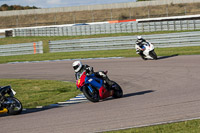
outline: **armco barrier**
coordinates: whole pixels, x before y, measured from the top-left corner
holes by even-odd
[[[54,41],[50,41],[49,44],[50,52],[61,52],[80,51],[85,51],[100,50],[119,49],[134,49],[135,42],[136,40],[136,36],[122,36],[118,37],[108,37],[98,38],[80,39],[68,40]],[[144,35],[143,37],[153,43],[155,46],[160,48],[165,47],[173,47],[192,46],[200,46],[200,31],[196,31],[198,32],[186,32],[176,33],[164,34]]]
[[[14,29],[13,32],[13,36],[68,36],[87,35],[104,34],[119,33],[123,33],[142,32],[163,31],[169,31],[188,30],[196,30],[200,29],[200,20],[179,20],[175,21],[170,21],[150,22],[136,22],[136,21],[120,23],[113,23],[99,24],[91,25],[73,26],[53,27],[33,28],[27,29],[29,28],[23,29]]]
[[[0,45],[0,56],[6,56],[19,55],[32,54],[36,54],[43,53],[43,45],[42,41],[37,42],[29,43],[14,44]]]

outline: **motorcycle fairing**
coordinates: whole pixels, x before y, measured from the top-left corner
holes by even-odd
[[[100,99],[103,99],[108,97],[111,96],[112,92],[111,94],[110,91],[109,91],[105,88],[103,86],[103,80],[99,78],[97,78],[94,74],[90,74],[92,75],[86,76],[85,81],[87,84],[90,84],[99,90],[99,93]],[[93,90],[91,86],[88,86],[88,87],[92,93]]]
[[[84,86],[88,87],[91,93],[93,93],[94,89],[93,91],[94,88],[98,89],[99,93],[100,99],[103,99],[108,97],[112,95],[113,93],[113,91],[108,91],[105,87],[104,89],[103,83],[104,85],[103,80],[104,79],[98,78],[94,75],[96,74],[92,74],[88,76],[86,76],[86,73],[83,73],[79,80],[77,81],[77,85],[80,89],[81,90],[83,86]]]
[[[7,92],[10,96],[13,96],[17,93],[10,87],[12,86],[3,86],[5,87],[0,87],[0,94],[4,96]]]
[[[102,86],[99,90],[99,95],[101,99],[104,99],[110,96],[112,96],[114,91],[112,90],[113,91],[109,91]]]
[[[98,78],[93,74],[90,75],[85,77],[85,82],[86,84],[90,84],[96,88],[100,89],[102,87],[103,81],[102,79]]]

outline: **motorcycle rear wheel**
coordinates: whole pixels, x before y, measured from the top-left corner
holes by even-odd
[[[112,90],[113,88],[114,92],[112,96],[114,98],[121,98],[123,95],[123,91],[120,86],[120,84],[119,86],[116,82],[112,81],[114,84],[112,86]]]
[[[91,92],[88,87],[84,86],[86,87],[83,87],[83,93],[88,100],[92,102],[99,102],[100,96],[99,98],[99,93],[97,91],[93,90],[95,92]]]
[[[12,115],[16,115],[21,113],[23,108],[22,104],[21,103],[17,98],[13,97],[6,97],[6,98],[5,102],[9,102],[8,103],[9,106],[7,107],[8,111],[8,114]]]

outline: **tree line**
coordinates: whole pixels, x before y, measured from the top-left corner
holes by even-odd
[[[0,6],[0,11],[4,11],[13,10],[20,10],[33,9],[38,9],[38,7],[32,6],[33,7],[27,6],[14,5],[10,5],[10,6],[6,4],[4,4]]]

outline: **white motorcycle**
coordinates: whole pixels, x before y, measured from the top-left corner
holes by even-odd
[[[140,48],[137,44],[135,45],[136,53],[140,55],[141,56],[143,60],[151,59],[156,60],[157,59],[157,55],[154,50],[154,45],[149,42],[141,42],[144,43],[143,46],[143,48]]]

